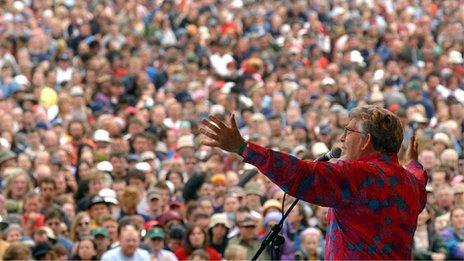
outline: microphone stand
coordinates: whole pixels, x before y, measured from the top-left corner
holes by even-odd
[[[274,246],[277,247],[281,246],[285,240],[283,236],[279,235],[280,231],[282,230],[283,224],[285,220],[289,214],[296,205],[300,199],[295,199],[291,206],[287,210],[282,218],[278,224],[273,226],[264,239],[261,243],[260,247],[253,257],[250,259],[254,261],[257,260],[260,255],[271,242],[274,242]],[[341,153],[341,148],[335,148],[320,157],[319,157],[313,162],[328,161],[333,158],[339,158]]]
[[[282,218],[279,223],[273,226],[264,239],[261,243],[260,247],[253,257],[250,259],[254,261],[258,259],[258,258],[265,249],[270,243],[274,241],[276,243],[275,246],[277,247],[283,244],[284,240],[283,236],[279,235],[279,234],[282,229],[285,220],[289,214],[296,205],[298,203],[299,199],[295,199],[291,206],[289,207]]]

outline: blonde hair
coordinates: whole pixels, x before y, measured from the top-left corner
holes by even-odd
[[[75,241],[79,239],[79,235],[77,233],[77,227],[79,226],[79,222],[80,224],[82,218],[86,216],[90,218],[89,214],[87,212],[83,211],[77,214],[72,223],[70,231],[70,237],[71,241]]]
[[[245,257],[248,255],[247,250],[246,248],[240,245],[229,245],[225,250],[224,255],[224,259],[227,260],[242,260],[243,258],[244,257],[239,254],[242,253]]]

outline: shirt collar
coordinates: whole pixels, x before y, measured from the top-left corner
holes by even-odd
[[[398,158],[396,153],[385,153],[375,152],[377,153],[373,153],[360,158],[358,161],[363,161],[368,162],[366,161],[371,161],[375,160],[384,162],[389,163],[393,162],[398,162]]]

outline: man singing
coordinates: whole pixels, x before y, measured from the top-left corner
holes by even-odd
[[[407,154],[411,161],[404,167],[399,164],[397,155],[403,139],[403,132],[399,118],[387,110],[373,106],[366,106],[353,109],[350,114],[350,120],[341,139],[343,154],[342,159],[336,163],[324,162],[311,162],[300,160],[290,155],[261,147],[256,144],[245,141],[239,132],[233,114],[227,124],[212,116],[202,121],[201,133],[207,137],[203,143],[209,146],[218,147],[227,151],[237,153],[243,157],[245,162],[253,165],[288,194],[313,204],[330,207],[328,215],[329,220],[326,239],[325,259],[411,259],[411,251],[418,215],[425,206],[427,176],[417,159],[417,145],[413,136]]]

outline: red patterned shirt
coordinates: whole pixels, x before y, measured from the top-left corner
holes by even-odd
[[[243,153],[244,161],[255,166],[265,175],[290,195],[310,203],[330,207],[328,215],[329,220],[326,238],[325,259],[411,259],[411,253],[413,238],[417,223],[417,217],[424,207],[426,202],[426,191],[427,175],[418,161],[412,161],[404,167],[399,164],[396,154],[376,154],[354,161],[341,160],[336,163],[302,161],[290,155],[267,149],[250,142]]]

